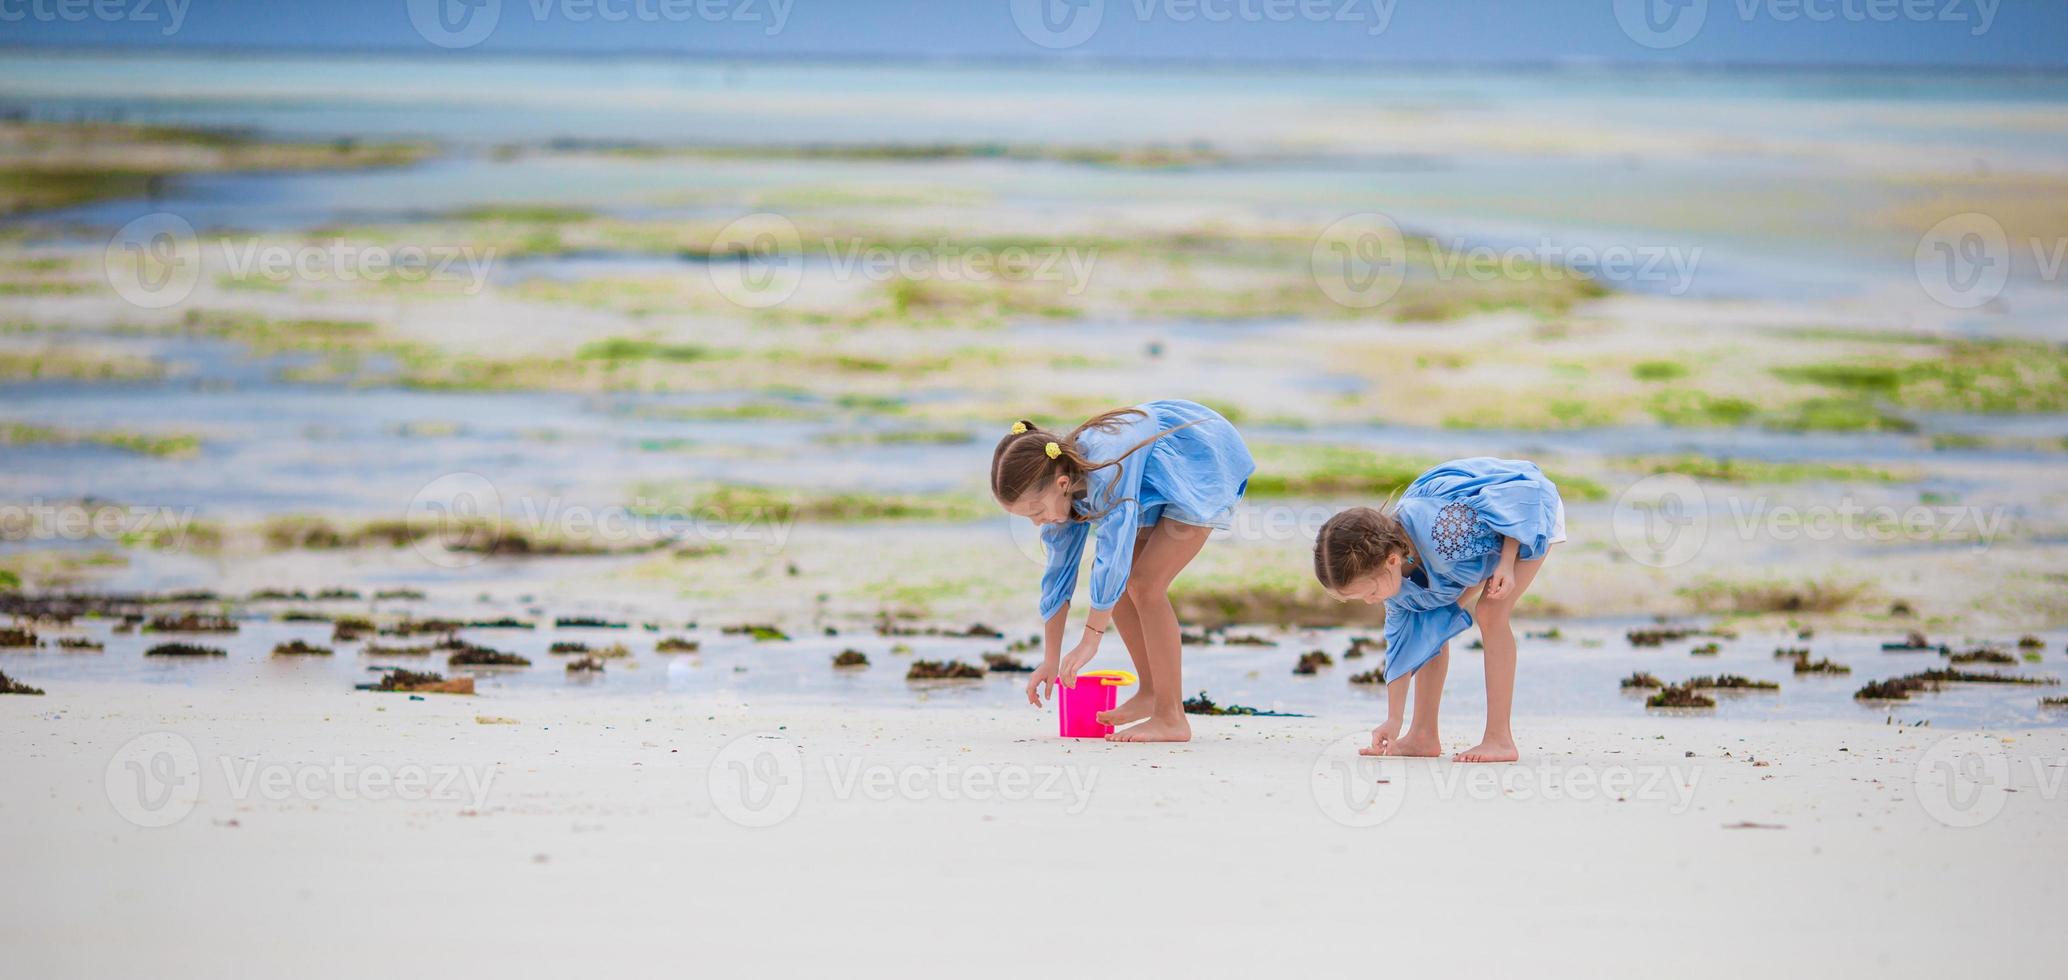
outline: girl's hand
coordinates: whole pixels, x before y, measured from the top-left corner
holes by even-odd
[[[1359,749],[1359,755],[1372,756],[1385,756],[1394,743],[1398,741],[1400,728],[1400,721],[1390,720],[1373,730],[1371,747]]]
[[[1029,703],[1037,707],[1041,707],[1045,699],[1053,693],[1057,669],[1054,661],[1045,658],[1042,664],[1031,674],[1026,689]]]
[[[1086,636],[1062,661],[1059,674],[1061,683],[1074,686],[1076,674],[1094,658],[1099,649],[1099,639],[1096,633]]]
[[[1483,595],[1489,599],[1498,599],[1513,586],[1515,567],[1513,560],[1502,560],[1486,583]]]

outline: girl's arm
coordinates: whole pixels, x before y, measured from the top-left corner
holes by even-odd
[[[1513,586],[1515,571],[1520,545],[1519,539],[1503,536],[1502,541],[1501,556],[1496,568],[1485,584],[1484,597],[1491,599],[1499,598]]]
[[[1070,607],[1070,601],[1066,600],[1044,621],[1044,653],[1041,665],[1030,675],[1026,690],[1029,702],[1039,708],[1052,693],[1059,665],[1062,642]]]

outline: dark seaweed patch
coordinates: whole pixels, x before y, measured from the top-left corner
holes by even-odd
[[[1016,657],[1009,653],[986,653],[982,655],[987,668],[990,672],[1003,673],[1025,673],[1032,672],[1034,668],[1023,663]]]
[[[42,646],[39,636],[33,629],[19,627],[6,627],[0,629],[0,648],[34,648]]]
[[[618,622],[588,617],[560,617],[555,620],[555,628],[584,628],[623,629],[627,628],[627,624],[623,622]]]
[[[236,622],[226,617],[192,613],[174,615],[163,615],[151,617],[143,627],[146,632],[221,633],[236,633],[239,628]]]
[[[552,654],[585,654],[589,652],[589,646],[585,643],[574,641],[556,641],[550,645],[548,652]]]
[[[7,676],[4,672],[0,672],[0,694],[30,695],[39,696],[45,693],[42,689],[29,686]]]
[[[90,638],[66,636],[60,637],[56,640],[57,645],[62,649],[77,651],[100,651],[104,649],[103,644]]]
[[[1745,690],[1776,691],[1781,688],[1777,682],[1750,679],[1742,676],[1725,674],[1714,676],[1700,676],[1692,678],[1685,682],[1681,686],[1697,690]]]
[[[697,653],[700,648],[700,642],[693,639],[677,637],[667,637],[660,640],[656,645],[655,650],[659,653]]]
[[[832,665],[837,668],[852,668],[867,667],[869,663],[867,656],[859,650],[847,649],[835,655],[832,660]]]
[[[145,656],[194,657],[218,657],[227,656],[227,651],[221,648],[177,642],[155,645],[145,652]]]
[[[566,666],[566,672],[571,674],[578,673],[602,673],[606,669],[603,661],[595,657],[586,656],[568,662]]]
[[[333,655],[332,648],[311,645],[300,639],[295,639],[275,645],[271,653],[276,656],[295,655]]]
[[[1332,658],[1324,651],[1318,649],[1302,654],[1299,658],[1292,672],[1296,675],[1314,675],[1323,667],[1332,667],[1334,663]]]
[[[1648,698],[1646,704],[1650,708],[1715,708],[1714,699],[1689,687],[1682,685],[1669,685]]]
[[[743,624],[722,627],[722,633],[733,635],[747,635],[757,642],[789,641],[790,637],[782,629],[770,624]]]
[[[921,660],[911,663],[906,680],[961,679],[982,679],[986,672],[982,669],[961,661],[953,660],[945,662]]]
[[[1947,652],[1948,662],[1955,664],[1991,664],[2004,665],[2018,663],[2018,658],[2008,653],[1985,647],[1981,647],[1958,653]]]
[[[1620,687],[1625,690],[1636,689],[1660,689],[1666,686],[1661,680],[1648,672],[1638,671],[1620,681]]]
[[[524,657],[466,643],[460,643],[446,648],[456,650],[448,659],[448,666],[502,666],[527,667],[532,663]]]

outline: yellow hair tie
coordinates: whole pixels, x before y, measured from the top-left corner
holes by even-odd
[[[1061,454],[1061,449],[1058,443],[1051,441],[1046,444],[1044,451],[1047,457],[1052,460],[1059,458]]]
[[[1015,435],[1022,434],[1028,431],[1026,424],[1017,420],[1011,427],[1011,433]]]

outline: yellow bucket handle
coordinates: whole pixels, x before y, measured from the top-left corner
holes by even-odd
[[[1081,678],[1099,678],[1103,686],[1131,686],[1139,683],[1136,675],[1128,671],[1115,669],[1090,672],[1077,675]]]

